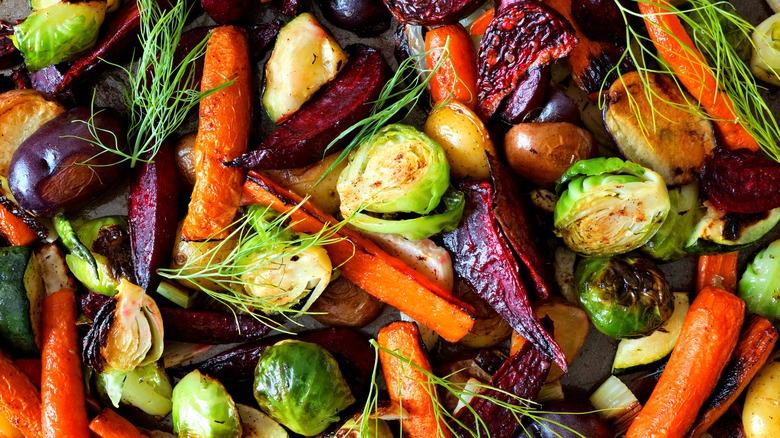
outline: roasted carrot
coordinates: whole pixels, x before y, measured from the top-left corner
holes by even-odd
[[[247,34],[243,30],[232,26],[225,26],[214,29],[208,42],[204,62],[201,90],[206,91],[220,86],[232,80],[236,81],[206,97],[199,104],[199,124],[194,151],[196,181],[182,231],[183,238],[189,240],[203,240],[210,237],[223,238],[227,235],[226,229],[233,221],[239,205],[244,174],[243,169],[227,167],[223,163],[240,156],[247,150],[251,115],[252,83]]]
[[[79,354],[74,291],[70,289],[62,289],[46,297],[43,302],[42,318],[43,332],[41,393],[42,407],[42,423],[45,436],[53,438],[64,437],[88,437],[88,421],[86,413],[84,382]]]
[[[139,431],[135,426],[123,417],[108,408],[104,408],[89,424],[90,431],[96,436],[100,438],[142,438],[146,436]]]
[[[692,437],[700,437],[724,414],[743,391],[766,362],[771,354],[778,338],[778,331],[768,319],[758,315],[752,315],[746,325],[729,362],[722,374],[715,389],[703,406],[698,415],[696,421],[687,436]]]
[[[436,417],[434,404],[437,394],[427,376],[415,366],[430,372],[431,368],[427,355],[422,343],[417,325],[409,322],[394,322],[380,329],[377,336],[377,344],[384,349],[395,353],[409,360],[410,364],[380,349],[379,356],[390,399],[408,412],[408,418],[404,419],[401,425],[405,436],[412,438],[451,437],[450,432],[446,425]]]
[[[19,370],[11,359],[0,351],[0,411],[12,424],[16,428],[29,438],[43,437],[43,431],[41,423],[41,400],[39,392],[33,383]]]
[[[334,265],[340,267],[341,275],[377,298],[395,307],[433,330],[450,342],[456,342],[468,333],[474,323],[472,307],[456,299],[445,289],[412,269],[402,261],[389,255],[371,241],[347,227],[342,227],[336,236],[345,238],[325,247]],[[295,208],[304,201],[300,196],[280,186],[267,177],[251,171],[244,187],[243,204],[261,204],[291,215],[292,228],[297,232],[314,233],[321,231],[326,224],[335,225],[337,220],[309,202],[304,202],[300,208]]]
[[[708,286],[712,286],[719,287],[733,293],[736,291],[737,281],[737,263],[739,251],[722,254],[704,255],[700,256],[698,261],[697,290],[701,290]]]
[[[494,13],[494,8],[490,8],[474,21],[469,28],[469,33],[473,36],[479,36],[484,35],[490,22],[493,20],[495,12]]]
[[[24,246],[29,245],[37,239],[36,233],[20,218],[16,216],[6,209],[4,206],[0,205],[0,236],[4,237],[11,245],[18,246]]]
[[[477,102],[477,63],[476,52],[470,35],[462,25],[456,23],[436,28],[427,32],[425,38],[426,61],[430,69],[439,63],[445,51],[436,49],[448,48],[449,58],[444,60],[439,68],[433,75],[430,81],[430,90],[432,99],[436,103],[451,99],[459,101],[474,109]]]
[[[24,373],[30,380],[34,384],[40,388],[41,381],[42,367],[41,360],[36,358],[30,358],[26,359],[19,359],[13,360],[18,369]]]
[[[686,315],[677,343],[665,368],[649,399],[628,430],[626,438],[681,437],[692,427],[699,410],[714,388],[736,345],[744,317],[745,302],[723,289],[709,286],[699,292]]]
[[[720,89],[716,78],[708,68],[705,60],[687,33],[679,18],[670,12],[668,0],[655,0],[651,2],[638,2],[639,9],[643,16],[649,34],[659,54],[670,66],[679,80],[710,116],[725,145],[729,149],[747,148],[757,152],[759,147],[757,142],[739,123],[732,99]]]

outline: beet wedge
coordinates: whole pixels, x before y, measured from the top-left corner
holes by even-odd
[[[466,211],[459,228],[443,235],[444,246],[453,254],[454,268],[457,274],[461,278],[520,334],[527,339],[547,357],[556,362],[564,372],[568,370],[564,353],[550,334],[543,327],[535,315],[530,303],[527,291],[520,274],[520,268],[506,237],[494,212],[495,191],[489,183],[464,182],[459,185],[459,189],[464,192],[466,199]]]
[[[470,403],[470,408],[463,408],[455,414],[455,418],[462,424],[467,426],[469,431],[453,421],[451,424],[458,436],[463,438],[473,437],[475,432],[488,437],[512,437],[516,435],[520,428],[519,418],[509,410],[501,407],[485,398],[494,399],[513,404],[519,404],[510,394],[525,400],[534,400],[543,386],[551,365],[545,356],[527,342],[523,347],[514,355],[510,357],[492,377],[490,384],[493,388],[483,393],[483,397],[473,397]],[[475,413],[480,417],[481,421],[476,420]]]
[[[483,2],[476,0],[451,0],[447,1],[437,0],[383,0],[386,6],[399,22],[427,26],[431,26],[447,24],[452,24],[474,12]]]
[[[177,207],[179,188],[174,148],[169,144],[165,144],[160,149],[153,161],[142,163],[135,173],[128,197],[128,217],[132,256],[136,280],[146,292],[156,290],[159,280],[156,269],[169,266],[174,248],[178,217]]]
[[[372,104],[379,96],[381,90],[390,77],[390,68],[381,53],[377,50],[364,45],[353,45],[348,48],[350,60],[338,76],[308,101],[255,149],[226,164],[256,170],[282,169],[302,167],[312,164],[322,159],[328,145],[346,128],[368,116],[373,108]],[[343,142],[327,152],[333,153],[346,143]]]

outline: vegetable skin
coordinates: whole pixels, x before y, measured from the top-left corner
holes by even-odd
[[[17,428],[28,438],[40,438],[44,436],[41,421],[41,403],[40,394],[31,381],[19,370],[8,356],[0,351],[0,410],[11,422]]]
[[[147,436],[142,434],[132,423],[109,408],[104,408],[89,424],[89,430],[95,435],[100,438],[143,438]]]
[[[453,99],[463,103],[473,110],[476,106],[477,100],[476,85],[477,81],[476,54],[470,35],[462,25],[457,23],[436,28],[428,31],[425,36],[426,63],[430,66],[437,66],[446,46],[446,52],[449,56],[433,74],[430,83],[430,90],[434,105],[445,100]]]

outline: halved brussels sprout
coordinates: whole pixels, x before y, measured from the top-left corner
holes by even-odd
[[[407,213],[428,214],[436,208],[449,185],[449,166],[446,155],[441,147],[427,136],[413,127],[400,124],[392,124],[378,130],[369,140],[362,143],[356,151],[351,155],[349,164],[340,175],[337,187],[341,200],[341,211],[344,217],[349,217],[354,213],[361,210],[377,213]]]
[[[780,240],[776,240],[758,253],[742,275],[739,282],[738,295],[745,301],[748,312],[755,313],[765,317],[777,325],[780,321]]]
[[[152,363],[144,366],[138,367],[129,372],[107,369],[97,375],[97,389],[100,394],[105,396],[116,408],[121,403],[136,407],[146,413],[161,418],[167,415],[172,410],[172,387],[169,379],[163,368],[156,363]]]
[[[234,401],[220,382],[200,373],[197,369],[188,374],[174,387],[172,397],[172,417],[174,432],[180,437],[219,438],[237,438],[242,436],[242,428],[239,415]]]
[[[275,420],[296,433],[306,436],[317,435],[339,419],[338,414],[352,404],[355,400],[334,358],[328,351],[316,344],[294,340],[285,340],[267,348],[262,354],[255,370],[254,389],[255,397],[261,409]]]
[[[50,65],[70,60],[93,46],[97,39],[100,28],[104,20],[107,6],[106,0],[91,1],[76,3],[59,3],[34,12],[27,17],[22,23],[14,27],[14,33],[10,38],[23,55],[28,70],[34,72]]]
[[[668,190],[671,208],[670,212],[659,229],[642,248],[642,252],[659,261],[674,261],[686,256],[685,247],[697,221],[703,213],[699,199],[698,183],[694,182],[683,186],[673,188]]]
[[[654,264],[647,259],[631,256],[616,256],[614,257],[589,257],[580,261],[575,272],[575,279],[578,289],[580,303],[586,311],[595,327],[604,334],[618,339],[642,337],[647,335],[659,328],[670,318],[674,311],[674,296],[662,271]]]
[[[577,162],[565,172],[557,184],[556,191],[561,194],[554,211],[554,222],[555,232],[569,248],[584,255],[601,256],[625,253],[644,245],[659,229],[670,211],[670,202],[666,186],[658,173],[637,164],[619,159],[602,157]]]

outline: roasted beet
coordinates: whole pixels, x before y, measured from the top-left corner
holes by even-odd
[[[780,164],[763,156],[746,149],[731,150],[719,150],[707,159],[701,173],[702,186],[710,202],[717,208],[726,212],[743,213],[761,213],[780,206]]]
[[[523,122],[527,117],[533,117],[540,111],[545,99],[546,93],[549,85],[551,74],[549,66],[539,66],[528,70],[525,75],[521,78],[515,89],[506,100],[500,112],[500,119],[510,124],[515,124]]]
[[[389,28],[390,22],[390,13],[384,5],[381,0],[317,0],[317,3],[326,19],[331,23],[340,28],[352,31],[359,36],[368,37],[376,36]]]
[[[87,107],[77,107],[59,115],[41,127],[21,144],[14,154],[9,167],[8,181],[9,187],[20,206],[36,214],[51,215],[60,210],[74,211],[103,193],[122,177],[126,168],[120,156],[109,152],[93,144],[97,141],[111,148],[125,149],[126,132],[120,116],[112,110],[104,109],[93,112]],[[97,137],[94,136],[90,124],[94,126]]]
[[[625,39],[625,23],[620,10],[615,0],[571,0],[571,12],[578,26],[587,37],[593,40],[608,42],[618,42]]]
[[[9,36],[13,34],[13,28],[11,24],[0,20],[0,69],[5,69],[22,62],[21,56],[19,52],[13,44]]]
[[[546,100],[542,107],[541,111],[532,122],[549,123],[559,123],[563,122],[578,125],[581,123],[581,113],[579,107],[572,98],[566,95],[563,89],[558,86],[553,86],[548,91]]]
[[[477,0],[384,0],[385,5],[398,20],[399,22],[430,26],[448,24],[454,23],[467,16],[478,8],[483,1]]]
[[[247,16],[249,8],[249,0],[200,0],[201,5],[203,8],[214,21],[221,24],[237,21]]]
[[[575,400],[561,400],[542,404],[543,413],[538,414],[539,418],[528,425],[529,436],[533,438],[571,438],[584,436],[590,438],[612,438],[615,434],[600,416],[594,412],[594,408],[586,401],[574,399]]]
[[[529,69],[533,67],[546,65],[569,54],[577,42],[570,24],[554,11],[540,2],[526,0],[517,0],[500,8],[488,27],[481,41],[478,53],[478,112],[487,120],[499,107],[503,99],[515,90],[519,82]]]
[[[349,46],[350,60],[336,78],[325,86],[261,143],[258,149],[249,152],[230,162],[229,165],[258,170],[298,168],[312,164],[322,159],[327,145],[345,129],[368,115],[383,86],[390,76],[390,69],[382,54],[377,50],[364,45]],[[338,145],[328,152],[338,151]],[[344,147],[344,141],[339,146]]]

